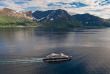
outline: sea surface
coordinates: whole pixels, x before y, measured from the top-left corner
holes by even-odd
[[[110,74],[110,28],[94,29],[86,29],[78,28],[74,29],[71,31],[46,31],[41,29],[33,28],[0,28],[0,74]],[[42,59],[50,53],[63,53],[67,55],[72,56],[72,60],[71,61],[52,63],[48,63],[43,61]]]

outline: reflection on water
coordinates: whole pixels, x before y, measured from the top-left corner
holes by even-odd
[[[54,31],[48,32],[50,31],[44,31],[40,29],[32,28],[0,28],[0,74],[46,74],[44,73],[51,74],[110,74],[110,32],[110,28],[98,29],[75,29],[71,31],[53,32]],[[65,62],[61,63],[53,63],[55,64],[43,62],[42,59],[43,58],[49,54],[54,52],[55,53],[64,53],[64,54],[72,56],[72,60],[70,61]]]

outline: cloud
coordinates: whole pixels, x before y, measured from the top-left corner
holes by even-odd
[[[4,4],[4,7],[10,8],[18,10],[23,10],[22,6],[18,4],[17,5],[14,1],[10,0],[5,1],[7,0],[1,1],[1,3]]]
[[[4,6],[0,6],[0,9],[4,8]]]
[[[34,11],[37,10],[44,10],[42,11],[48,10],[63,9],[68,11],[71,15],[76,14],[90,13],[91,14],[102,17],[103,18],[109,18],[110,16],[109,11],[110,13],[110,0],[1,0],[0,3],[1,4],[3,5],[0,5],[0,8],[6,7],[18,10],[28,10],[30,9]]]

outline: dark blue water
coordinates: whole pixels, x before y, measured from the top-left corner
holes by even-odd
[[[63,31],[57,32],[40,30],[35,28],[0,28],[0,74],[110,74],[110,28],[98,29],[75,29],[71,31]],[[56,63],[47,63],[42,61],[42,59],[50,53],[64,53],[64,54],[72,56],[72,60],[71,61]]]

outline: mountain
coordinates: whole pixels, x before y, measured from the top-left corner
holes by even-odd
[[[46,27],[53,28],[67,28],[80,27],[82,26],[82,24],[78,22],[75,18],[70,15],[64,10],[58,9],[59,10],[55,10],[41,11],[36,11],[32,14],[35,20],[40,22],[41,23]]]
[[[85,26],[90,27],[109,27],[110,25],[109,21],[105,19],[92,15],[91,15],[87,13],[85,14],[77,14],[72,16],[74,17],[81,23]]]
[[[32,16],[32,11],[22,11],[14,10],[7,8],[2,8],[4,9],[0,10],[0,15],[9,16],[20,19],[28,19],[32,20],[33,19]]]
[[[32,12],[30,11],[21,11],[13,10],[8,8],[4,8],[0,10],[0,27],[18,27],[23,26],[21,27],[28,26],[37,26],[38,22],[37,24],[34,20],[33,22]]]
[[[40,11],[35,11],[33,14],[32,11],[20,11],[7,8],[4,8],[0,10],[0,27],[33,27],[31,26],[35,27],[39,27],[39,26],[47,28],[61,29],[62,28],[64,29],[78,27],[110,27],[110,20],[104,19],[93,15],[87,14],[89,13],[85,14],[78,14],[71,16],[71,15],[67,13],[67,11],[59,9],[57,10]],[[36,21],[33,21],[34,20]]]

